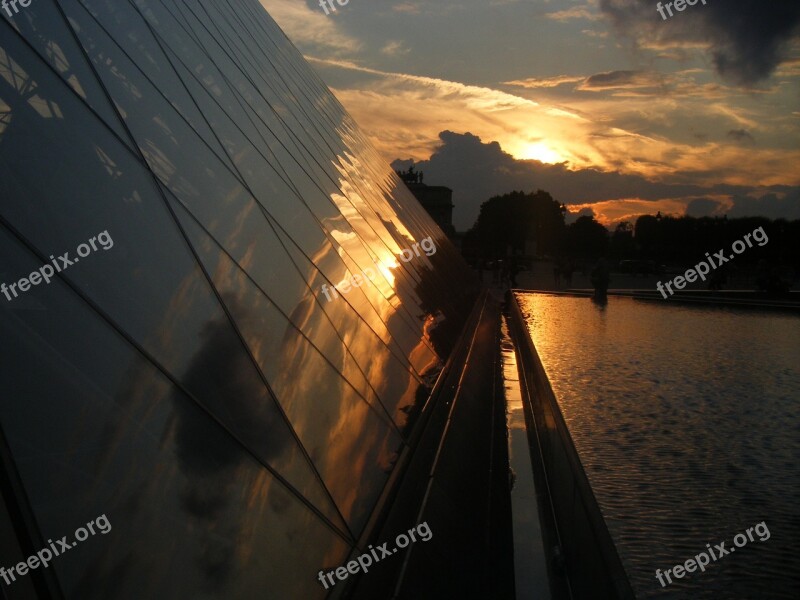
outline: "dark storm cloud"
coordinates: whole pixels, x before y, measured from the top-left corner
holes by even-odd
[[[674,16],[664,21],[658,14],[655,0],[600,0],[600,7],[624,35],[633,36],[641,46],[653,42],[677,44],[701,42],[710,44],[710,52],[717,72],[728,81],[747,86],[755,84],[769,77],[785,55],[788,43],[800,30],[800,2],[796,0],[707,0],[707,4],[698,3],[680,12],[673,11]]]
[[[730,217],[755,216],[763,216],[774,219],[783,218],[790,220],[800,219],[800,188],[782,188],[781,193],[768,193],[759,197],[751,195],[733,196],[734,204],[728,212]]]
[[[713,216],[713,215],[718,214],[722,204],[712,199],[704,198],[698,198],[689,202],[686,209],[686,214],[690,216],[697,217]]]

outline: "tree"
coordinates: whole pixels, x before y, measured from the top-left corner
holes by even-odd
[[[618,259],[625,258],[632,258],[636,250],[636,246],[633,235],[634,231],[633,225],[629,221],[624,221],[618,223],[611,237],[610,251],[611,255]]]
[[[595,220],[593,216],[582,216],[566,228],[565,246],[566,254],[581,258],[597,258],[605,256],[608,250],[609,238],[607,229],[601,224]]]
[[[487,256],[504,256],[508,245],[515,252],[525,252],[526,241],[532,241],[536,243],[537,252],[546,254],[556,252],[563,237],[566,208],[542,189],[534,193],[525,193],[520,191],[492,197],[481,205],[479,216],[470,233],[482,248]]]

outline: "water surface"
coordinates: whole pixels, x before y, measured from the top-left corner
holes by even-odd
[[[612,535],[639,598],[800,598],[800,354],[800,317],[789,314],[697,307],[613,297],[604,309],[583,298],[531,293],[517,295],[530,331]],[[765,541],[755,540],[714,562],[703,572],[693,572],[663,588],[655,578],[655,569],[668,569],[723,541],[728,549],[735,535],[764,520],[771,536]]]

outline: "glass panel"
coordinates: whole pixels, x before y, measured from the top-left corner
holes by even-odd
[[[273,233],[269,222],[256,210],[242,216],[228,226],[228,220],[219,215],[207,226],[214,227],[214,240],[247,274],[284,316],[292,321],[312,343],[367,398],[378,388],[381,401],[400,427],[404,422],[419,382],[399,360],[405,356],[389,335],[382,321],[376,321],[383,334],[383,340],[356,314],[348,303],[327,301],[321,291],[321,283],[312,291],[303,280]],[[176,212],[184,219],[191,218],[181,212],[187,209],[176,202]],[[206,234],[211,234],[203,223],[197,223]],[[369,374],[369,385],[364,379],[363,374]],[[317,271],[306,261],[309,271]],[[391,353],[387,341],[396,352]],[[313,281],[325,281],[320,276]]]
[[[5,53],[0,51],[0,71],[9,83],[41,111],[58,110],[55,105],[48,106],[47,99],[53,96],[47,89],[38,90],[38,86],[48,85],[47,80],[40,80],[35,83],[26,77],[20,79],[16,76],[31,71],[27,61],[44,60],[101,119],[115,132],[119,139],[132,146],[131,142],[109,100],[102,88],[98,83],[81,49],[65,24],[63,16],[55,2],[35,2],[0,25],[0,29],[10,26],[27,40],[38,53],[38,57],[31,53],[17,54],[14,59],[21,62],[21,70],[14,69],[14,64]],[[14,35],[4,30],[2,36]],[[6,11],[0,11],[3,16],[7,17]]]
[[[369,405],[363,398],[368,386],[360,372],[340,363],[331,363],[293,326],[277,310],[268,299],[179,206],[183,223],[233,318],[266,376],[273,391],[343,514],[357,534],[368,516],[396,459],[402,441],[379,402]],[[350,378],[358,380],[359,388],[355,388],[343,379],[342,373],[349,373]]]
[[[96,533],[51,562],[66,597],[93,599],[130,599],[170,597],[242,598],[263,596],[265,590],[276,597],[324,598],[324,591],[313,576],[322,565],[342,563],[351,545],[266,469],[241,444],[100,318],[59,279],[39,286],[14,302],[0,301],[0,365],[0,386],[8,392],[0,395],[1,424],[43,540],[73,539],[73,531],[105,514],[107,521],[95,522]],[[9,263],[28,273],[41,264],[0,229],[0,251]]]
[[[22,108],[12,112],[11,126],[0,141],[0,186],[3,215],[36,250],[42,263],[60,265],[60,276],[77,287],[146,351],[186,386],[187,391],[209,408],[253,450],[322,507],[326,503],[324,491],[242,344],[180,233],[152,176],[42,62],[31,62],[32,72],[23,72],[25,78],[37,83],[45,79],[52,94],[49,102],[62,108],[60,117]],[[29,52],[14,35],[3,43],[7,53],[12,57]],[[31,273],[6,264],[5,280],[10,286]],[[11,287],[14,302],[27,298],[21,288]],[[37,140],[37,151],[20,143],[19,137]],[[336,518],[331,504],[328,517]]]
[[[267,103],[286,125],[285,131],[281,132],[281,137],[293,140],[295,145],[291,153],[298,155],[301,149],[305,149],[311,156],[331,154],[331,149],[319,135],[312,136],[306,127],[312,124],[313,114],[304,113],[299,98],[288,91],[278,74],[273,70],[269,59],[259,61],[258,67],[254,68],[250,52],[243,52],[242,35],[248,36],[248,26],[231,28],[228,21],[228,15],[225,7],[220,12],[218,4],[189,0],[178,7],[186,17],[186,21],[195,34],[202,40],[201,45],[212,49],[211,53],[222,72],[234,82],[234,86],[252,105]],[[312,166],[306,157],[304,166]]]
[[[274,327],[267,327],[266,331],[273,331],[269,339],[280,340],[285,334],[281,333],[291,321],[293,329],[301,330],[306,337],[313,336],[312,343],[350,380],[360,393],[365,394],[368,386],[366,381],[349,354],[345,345],[327,320],[316,318],[320,314],[315,300],[307,290],[303,298],[292,307],[290,317],[274,303],[266,290],[250,272],[246,273],[240,264],[234,263],[226,249],[206,231],[193,215],[167,192],[178,216],[194,247],[200,254],[206,269],[215,281],[219,278],[218,269],[231,269],[227,261],[231,261],[254,288],[247,287],[248,293],[264,297],[263,301],[257,297],[250,298],[249,302],[263,306],[259,310],[270,315],[269,322],[276,320]],[[285,254],[271,257],[275,276],[268,284],[287,279],[299,279],[296,269]],[[239,231],[238,240],[240,246],[250,245],[244,249],[247,254],[265,237],[262,231],[257,239],[247,239]],[[218,291],[231,285],[226,278],[224,286],[217,286]],[[266,339],[259,343],[266,348],[271,345]],[[222,258],[217,252],[225,253],[225,262],[221,264]],[[227,305],[239,301],[232,299]],[[307,287],[301,280],[302,288]],[[244,287],[244,283],[240,283],[238,287]]]
[[[158,122],[154,124],[150,118],[140,118],[141,103],[131,104],[118,100],[122,105],[137,139],[148,139],[142,149],[158,174],[182,200],[191,195],[201,203],[207,198],[198,191],[218,188],[217,196],[246,195],[228,174],[217,170],[212,178],[210,173],[201,171],[186,163],[185,157],[172,151],[175,141],[190,136],[184,123],[163,115],[168,111],[162,109]],[[295,241],[301,243],[306,256],[333,258],[332,253],[321,251],[327,244],[324,240],[322,248],[313,245],[320,239],[319,225],[294,200],[290,207],[291,195],[276,178],[263,169],[264,155],[252,151],[248,141],[242,138],[241,130],[227,126],[218,133],[226,142],[229,152],[235,156],[238,173],[243,176],[248,188],[281,224],[291,230]],[[286,167],[294,185],[304,192],[303,201],[312,205],[316,216],[343,247],[342,259],[357,262],[357,268],[350,264],[350,273],[359,273],[389,259],[396,262],[392,253],[387,252],[373,230],[373,225],[385,230],[381,223],[366,224],[360,215],[344,197],[334,192],[331,197],[344,199],[338,205],[350,222],[358,225],[358,236],[343,223],[340,213],[329,199],[323,200],[315,183],[311,183],[306,173],[301,171],[298,165],[287,162]],[[389,297],[400,307],[399,297],[407,298],[399,314],[415,332],[405,350],[410,353],[420,342],[427,343],[422,336],[421,324],[426,317],[417,308],[411,316],[404,311],[420,305],[412,284],[405,282],[415,271],[400,265],[392,279],[401,295],[388,290]],[[323,269],[329,279],[337,282],[350,276],[336,260],[317,262],[318,267]],[[246,103],[248,107],[258,100],[248,81],[242,79],[236,86],[243,87],[250,100]],[[197,24],[195,29],[206,36],[201,38],[207,48],[218,43],[208,36],[204,24]],[[133,77],[138,89],[143,89],[149,99],[149,82]],[[109,27],[116,27],[126,23],[112,16],[104,17]],[[373,290],[366,290],[373,304],[377,307],[383,303]],[[235,64],[226,64],[226,77],[235,77],[237,70]],[[304,220],[306,234],[300,232],[298,219]],[[83,24],[82,31],[92,31],[92,23]],[[226,119],[216,119],[215,124],[220,127],[226,124]],[[207,103],[208,96],[198,96],[197,101]],[[124,31],[120,30],[114,38],[124,39]],[[203,148],[197,148],[202,160],[211,160],[202,156]],[[384,261],[379,260],[377,251],[383,251]],[[346,181],[344,187],[357,196]],[[114,51],[106,49],[105,54],[115,56]],[[216,202],[210,210],[218,214]],[[113,86],[116,80],[109,78],[108,85]],[[124,63],[126,59],[120,55],[116,57]],[[368,245],[371,237],[374,250]],[[222,187],[227,188],[229,193],[224,194]],[[258,108],[261,116],[266,110]],[[219,55],[224,57],[225,53],[220,49]],[[180,46],[186,52],[186,43]],[[235,106],[228,111],[235,113]],[[224,85],[215,88],[224,90]],[[201,59],[192,56],[193,61]],[[253,122],[259,123],[257,116]]]
[[[371,299],[380,306],[380,314],[365,293],[369,286],[365,285],[351,289],[348,293],[337,296],[330,294],[331,300],[325,302],[324,307],[336,326],[340,318],[350,319],[350,310],[344,306],[346,304],[366,321],[370,328],[389,344],[397,347],[401,356],[407,357],[414,343],[416,337],[403,323],[403,328],[396,331],[390,331],[388,327],[388,317],[394,313],[394,308],[375,291],[371,292]],[[311,257],[313,261],[302,253],[285,232],[278,229],[276,232],[293,260],[305,275],[310,288],[321,295],[322,285],[338,285],[343,281],[348,281],[354,273],[360,272],[354,265],[351,270],[341,268],[342,258],[332,250],[317,253]]]
[[[11,392],[0,397],[0,416],[42,535],[59,538],[105,511],[114,529],[73,549],[55,569],[67,596],[84,598],[199,597],[323,597],[326,590],[314,579],[319,568],[341,564],[354,534],[360,532],[387,480],[414,410],[423,404],[465,318],[474,279],[438,229],[256,0],[187,0],[183,2],[90,0],[62,3],[40,0],[0,26],[0,282],[0,321],[0,385]],[[328,301],[321,290],[370,269],[376,276]],[[437,254],[398,262],[399,253],[429,235],[437,240]],[[35,268],[63,266],[50,283],[22,283]]]

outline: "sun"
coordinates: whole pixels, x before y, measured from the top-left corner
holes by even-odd
[[[542,142],[536,142],[525,145],[518,154],[520,159],[531,159],[550,164],[556,164],[564,161],[560,154]]]

